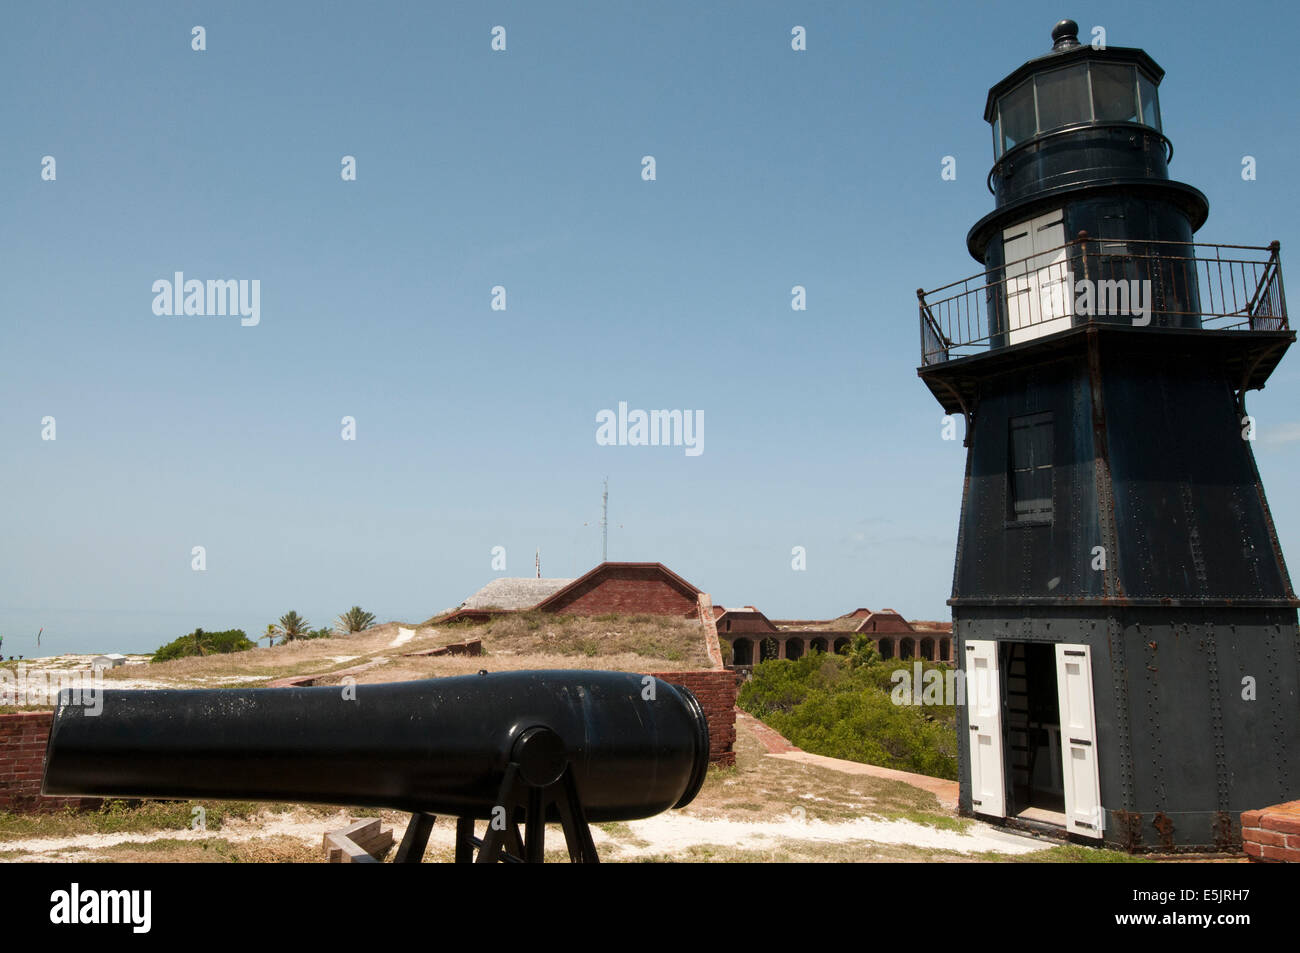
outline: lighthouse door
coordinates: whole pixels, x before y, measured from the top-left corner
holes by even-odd
[[[965,689],[967,713],[970,783],[972,808],[975,813],[1001,818],[1005,816],[1005,798],[1001,718],[1002,703],[998,672],[998,644],[990,640],[966,640],[965,645]]]
[[[1009,343],[1014,344],[1068,329],[1072,323],[1072,292],[1067,251],[1065,247],[1063,214],[1059,209],[1004,229],[1003,233],[1005,273],[1005,294]]]
[[[1057,644],[1055,648],[1057,668],[1057,688],[1059,704],[1066,826],[1069,832],[1092,838],[1101,838],[1104,827],[1104,812],[1101,805],[1089,646],[1085,645]]]

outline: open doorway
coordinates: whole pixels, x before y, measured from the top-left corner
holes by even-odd
[[[963,639],[959,644],[966,684],[966,749],[971,813],[992,818],[1011,818],[1063,827],[1070,834],[1096,839],[1103,837],[1108,813],[1102,804],[1092,688],[1091,651],[1087,644],[1045,643]]]
[[[1007,816],[1065,826],[1066,815],[1057,673],[1056,646],[1049,643],[1021,642],[1001,642],[999,646],[999,667],[1004,675],[1005,699],[1003,726],[1004,754],[1010,800],[1007,806]]]

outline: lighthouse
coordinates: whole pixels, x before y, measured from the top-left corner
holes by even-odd
[[[960,808],[964,814],[1133,850],[1240,850],[1240,812],[1300,797],[1300,607],[1286,567],[1252,449],[1255,431],[1246,396],[1264,385],[1295,338],[1287,319],[1278,243],[1209,245],[1195,240],[1210,207],[1198,189],[1169,178],[1174,145],[1164,134],[1159,91],[1165,73],[1144,50],[1080,44],[1077,23],[1063,19],[1052,31],[1051,51],[1020,66],[990,89],[984,115],[992,133],[994,161],[987,180],[995,205],[967,234],[967,248],[981,268],[974,276],[919,293],[921,376],[946,413],[965,418],[966,465],[951,599],[957,662],[965,673],[966,698],[958,713]]]

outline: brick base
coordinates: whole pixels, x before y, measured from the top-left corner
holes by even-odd
[[[727,766],[735,764],[734,744],[736,739],[735,716],[735,703],[738,692],[738,676],[733,671],[689,671],[648,673],[670,684],[683,685],[694,694],[704,711],[709,724],[710,744],[710,763]]]
[[[62,797],[45,797],[40,794],[45,752],[53,717],[53,710],[0,714],[0,811],[23,813],[49,812],[71,807],[82,809],[96,809],[103,804],[102,798]]]
[[[1254,811],[1243,812],[1241,819],[1243,846],[1247,855],[1253,860],[1269,862],[1300,862],[1300,799]]]

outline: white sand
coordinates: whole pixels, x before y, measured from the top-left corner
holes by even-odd
[[[592,828],[593,838],[605,860],[654,855],[673,856],[692,846],[709,844],[742,849],[774,848],[784,842],[844,843],[857,842],[927,848],[959,853],[990,852],[1018,855],[1045,848],[1051,844],[1032,837],[1004,831],[976,822],[962,832],[929,827],[905,820],[884,820],[865,817],[845,822],[804,821],[794,818],[771,822],[740,822],[702,819],[675,811],[627,824],[633,836],[646,845],[626,845],[596,826]],[[295,838],[319,846],[325,833],[348,826],[351,818],[344,812],[322,818],[293,811],[282,814],[263,814],[250,820],[231,819],[218,831],[173,830],[139,833],[88,834],[63,837],[0,841],[0,851],[24,851],[13,861],[67,861],[94,858],[87,852],[127,843],[143,843],[163,839],[189,841],[212,837],[238,842],[281,835]],[[434,825],[430,845],[449,848],[454,841],[455,824],[444,818]],[[546,840],[551,847],[564,844],[558,826],[550,825]],[[399,824],[393,833],[399,842],[403,831]]]
[[[1006,832],[975,821],[963,832],[925,826],[908,820],[887,820],[864,817],[844,822],[806,821],[793,817],[775,822],[743,822],[701,819],[673,812],[627,824],[634,836],[650,843],[644,847],[620,847],[620,856],[636,856],[661,853],[670,855],[679,850],[695,845],[712,844],[740,849],[774,847],[782,841],[831,842],[863,841],[966,853],[992,851],[1007,854],[1023,854],[1050,846],[1036,838]]]

